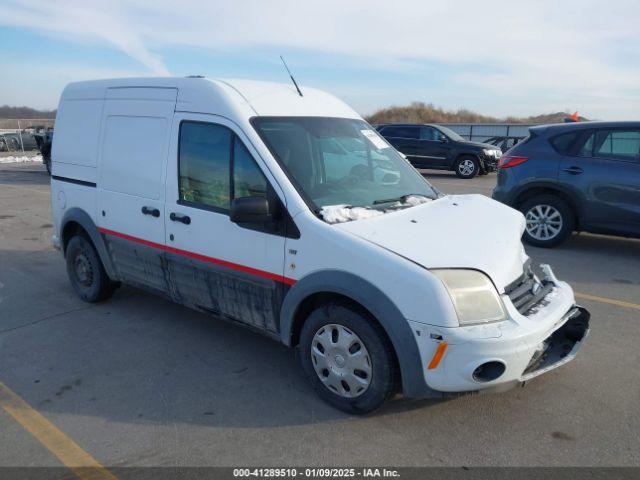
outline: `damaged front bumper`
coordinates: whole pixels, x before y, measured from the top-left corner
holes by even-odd
[[[429,387],[439,392],[454,393],[481,391],[503,391],[566,364],[575,357],[589,332],[590,313],[583,307],[576,305],[572,289],[567,283],[557,280],[550,269],[545,266],[543,283],[553,283],[553,289],[548,295],[545,302],[531,314],[523,316],[505,293],[502,297],[510,319],[501,323],[452,328],[440,328],[412,322],[425,370],[425,379]],[[433,369],[427,367],[441,342],[447,342],[447,348],[438,367]]]

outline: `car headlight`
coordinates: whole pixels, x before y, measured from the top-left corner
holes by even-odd
[[[491,156],[496,157],[498,156],[498,150],[494,149],[483,149],[483,153],[487,156]]]
[[[506,315],[504,307],[496,289],[490,279],[483,273],[475,270],[463,269],[436,269],[430,271],[443,282],[453,302],[461,326],[502,321],[506,319]]]

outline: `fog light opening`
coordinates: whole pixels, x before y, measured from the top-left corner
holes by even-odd
[[[480,382],[489,382],[495,380],[501,376],[504,372],[506,368],[504,363],[497,361],[491,361],[482,364],[476,368],[473,372],[473,380]]]

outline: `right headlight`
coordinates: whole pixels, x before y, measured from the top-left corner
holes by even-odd
[[[437,276],[444,284],[453,302],[461,326],[502,321],[506,319],[506,312],[497,291],[490,279],[484,274],[476,270],[462,269],[435,269],[430,272]]]

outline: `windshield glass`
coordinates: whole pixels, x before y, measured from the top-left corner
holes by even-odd
[[[419,195],[434,199],[438,194],[425,179],[365,121],[353,119],[316,117],[256,117],[251,122],[307,203],[317,212],[323,207],[333,205],[343,205],[382,208],[411,195]]]
[[[447,136],[451,139],[457,141],[465,141],[465,139],[458,134],[452,130],[446,127],[440,126],[438,126],[438,130],[439,129]]]

